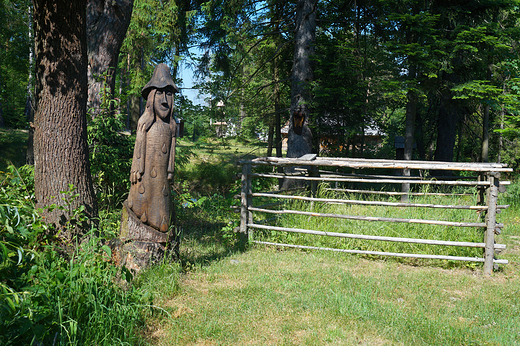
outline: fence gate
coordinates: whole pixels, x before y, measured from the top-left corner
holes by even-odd
[[[495,258],[495,254],[506,248],[504,244],[495,244],[495,234],[499,234],[503,226],[495,216],[508,205],[497,205],[498,194],[505,191],[508,181],[500,181],[500,173],[513,172],[503,164],[495,163],[451,163],[446,162],[316,157],[316,155],[307,155],[300,158],[288,158],[266,157],[240,162],[243,166],[242,175],[240,231],[243,244],[258,243],[279,246],[327,250],[351,253],[403,257],[482,262],[484,274],[491,275],[494,265],[507,264],[507,260]],[[332,218],[349,220],[438,225],[442,226],[480,228],[484,230],[483,242],[452,241],[427,239],[404,238],[350,233],[331,232],[324,229],[301,229],[281,227],[253,221],[256,213],[283,215],[304,215],[310,217]],[[354,239],[420,244],[483,248],[483,257],[467,257],[444,255],[401,253],[330,248],[260,241],[254,239],[254,229],[258,229]],[[286,209],[276,209],[277,203],[270,203],[254,207],[253,198],[273,198],[279,201],[296,200],[313,203],[378,206],[389,208],[421,208],[473,210],[481,215],[479,222],[468,222],[407,218],[397,218],[327,213]],[[458,195],[452,192],[410,192],[410,186],[416,185],[452,187],[471,187],[477,195],[477,203],[473,205],[458,205],[413,203],[409,201],[408,196],[434,195],[439,196]],[[318,182],[328,182],[328,190],[353,194],[372,194],[401,196],[401,202],[394,202],[358,199],[320,198],[315,195]],[[276,191],[260,192],[252,192],[252,178],[277,178],[281,181],[297,181],[299,186],[304,185],[305,194],[292,194],[302,188],[287,188]],[[377,190],[369,189],[376,184],[401,187],[399,191]],[[283,167],[287,173],[275,173],[275,167]],[[362,170],[373,172],[383,172],[380,174],[361,174]],[[434,178],[424,176],[432,172],[438,175]],[[410,171],[419,173],[415,176],[408,175]],[[253,168],[262,171],[254,173]]]

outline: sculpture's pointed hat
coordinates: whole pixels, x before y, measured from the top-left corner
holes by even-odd
[[[170,74],[170,68],[165,64],[162,63],[157,65],[154,71],[153,75],[151,79],[143,88],[141,93],[143,98],[147,99],[148,95],[152,89],[170,88],[174,92],[179,92],[178,88],[175,84]]]

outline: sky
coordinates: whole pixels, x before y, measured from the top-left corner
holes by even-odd
[[[182,61],[179,67],[179,76],[182,81],[182,85],[180,87],[182,95],[186,97],[192,101],[196,105],[200,104],[204,105],[205,103],[204,98],[207,97],[203,95],[200,97],[198,97],[199,90],[195,89],[191,89],[195,83],[194,78],[194,71],[188,67],[186,61]],[[193,47],[190,52],[192,55],[198,53]],[[189,59],[187,56],[185,59]]]

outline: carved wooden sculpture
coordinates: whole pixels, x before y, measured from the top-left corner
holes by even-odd
[[[170,75],[168,65],[160,64],[156,67],[152,79],[143,89],[142,94],[147,100],[146,110],[140,118],[138,123],[136,140],[130,176],[131,186],[128,201],[129,208],[146,224],[163,232],[168,232],[172,210],[170,190],[169,185],[173,178],[175,154],[175,139],[177,127],[173,114],[173,94],[178,90]]]
[[[167,244],[171,243],[172,235],[167,233],[173,216],[173,205],[169,186],[173,179],[176,141],[177,125],[173,115],[174,93],[179,91],[171,76],[169,66],[160,63],[155,69],[152,79],[142,90],[142,96],[147,99],[146,108],[139,120],[130,175],[131,186],[128,199],[123,210],[121,233],[120,240],[123,244],[125,258],[120,260],[129,267],[139,269],[153,261],[161,258]]]

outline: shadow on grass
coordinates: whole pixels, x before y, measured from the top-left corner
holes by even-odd
[[[178,225],[181,231],[180,256],[183,271],[189,271],[193,268],[203,267],[219,261],[235,253],[240,251],[238,241],[231,239],[225,237],[221,229],[227,225],[223,222],[211,221],[205,218],[188,213],[178,220]]]

